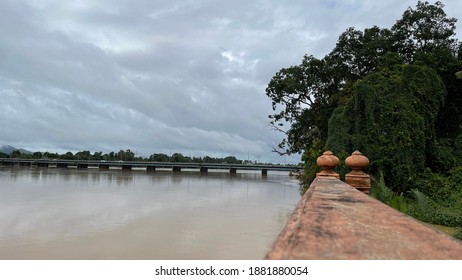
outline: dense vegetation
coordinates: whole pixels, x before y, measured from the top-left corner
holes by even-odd
[[[76,160],[95,160],[116,161],[120,160],[125,161],[141,161],[164,162],[180,162],[187,163],[185,162],[200,163],[224,163],[237,164],[258,163],[245,160],[237,159],[235,156],[217,157],[206,156],[202,157],[195,157],[185,156],[180,153],[174,153],[170,156],[162,153],[155,153],[147,157],[137,156],[129,149],[125,150],[121,150],[117,152],[104,153],[100,152],[80,151],[75,153],[69,152],[62,154],[46,152],[41,152],[27,153],[16,150],[9,154],[0,152],[0,158],[15,158],[40,159],[44,158],[53,159]]]
[[[370,173],[377,179],[375,186],[388,186],[391,190],[383,199],[397,208],[425,221],[445,225],[462,227],[462,152],[462,44],[455,38],[455,18],[447,18],[441,1],[434,4],[419,1],[414,9],[409,7],[390,29],[374,26],[361,31],[351,27],[341,34],[334,49],[321,60],[306,54],[300,65],[284,68],[277,72],[268,85],[266,93],[271,99],[275,113],[269,116],[271,125],[276,129],[285,133],[286,137],[274,150],[280,154],[301,153],[306,163],[305,180],[311,182],[317,169],[316,158],[325,150],[331,150],[342,159],[355,150],[359,150],[371,160]],[[346,168],[342,165],[337,172],[344,174]]]

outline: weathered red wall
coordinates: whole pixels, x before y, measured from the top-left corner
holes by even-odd
[[[272,250],[267,254],[266,259],[462,259],[462,243],[441,232],[431,229],[410,217],[380,202],[337,179],[327,178],[316,178],[297,206],[288,223],[273,245]]]

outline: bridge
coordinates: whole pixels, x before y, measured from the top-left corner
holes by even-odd
[[[380,259],[391,260],[462,260],[462,242],[432,228],[384,204],[368,195],[370,184],[370,177],[361,170],[369,164],[369,160],[356,151],[344,163],[354,170],[345,176],[345,182],[339,180],[339,175],[332,170],[339,164],[339,159],[330,152],[326,152],[318,158],[317,163],[323,170],[317,176],[308,190],[300,200],[287,224],[273,244],[272,249],[266,254],[266,259],[286,259],[357,260]]]
[[[261,171],[262,175],[267,175],[268,171],[276,171],[297,172],[301,169],[299,166],[287,165],[255,164],[239,164],[217,163],[196,163],[192,162],[188,163],[170,162],[155,162],[133,161],[108,161],[86,160],[72,160],[50,159],[28,159],[6,158],[0,158],[0,166],[18,166],[41,167],[46,168],[50,167],[63,168],[77,168],[81,169],[90,168],[98,168],[102,170],[115,169],[130,170],[135,168],[140,169],[144,169],[148,171],[154,171],[157,169],[169,169],[176,173],[184,169],[193,169],[205,173],[211,170],[228,170],[232,174],[237,173],[238,170],[254,170]]]

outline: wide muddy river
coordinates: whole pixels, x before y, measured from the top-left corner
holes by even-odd
[[[225,172],[211,172],[204,174],[194,171],[183,171],[176,173],[169,171],[148,172],[139,170],[125,171],[119,170],[75,169],[0,167],[0,259],[240,259],[262,259],[285,224],[300,198],[300,193],[298,180],[290,178],[287,173],[269,173],[264,177],[258,172],[243,172],[232,174]]]

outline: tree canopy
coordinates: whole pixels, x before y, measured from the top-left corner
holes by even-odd
[[[442,106],[446,91],[444,84],[435,71],[429,68],[415,65],[397,65],[391,69],[386,68],[368,75],[355,83],[353,89],[354,95],[345,106],[339,108],[333,113],[329,123],[329,135],[326,145],[327,149],[338,151],[353,151],[359,149],[371,159],[372,163],[371,167],[373,172],[380,169],[396,186],[396,191],[403,192],[417,176],[418,172],[423,172],[435,143],[435,124],[438,111]]]
[[[462,68],[462,46],[455,37],[455,25],[457,19],[447,17],[442,2],[431,3],[419,1],[414,9],[409,7],[390,29],[372,26],[361,31],[351,27],[341,34],[333,50],[320,60],[309,54],[304,56],[300,65],[284,68],[277,72],[268,84],[266,94],[272,101],[273,114],[269,116],[271,126],[287,135],[274,150],[281,154],[292,153],[302,153],[307,162],[307,170],[314,170],[315,159],[322,149],[331,149],[340,156],[344,156],[359,148],[372,161],[371,172],[384,172],[385,177],[395,191],[404,192],[412,188],[418,173],[425,170],[435,172],[448,172],[460,162],[456,152],[462,133],[462,79],[457,78]]]
[[[114,152],[104,153],[100,151],[92,153],[86,150],[76,152],[75,154],[69,151],[63,154],[44,152],[24,153],[19,150],[14,150],[9,154],[0,152],[0,158],[9,158],[40,159],[44,158],[53,159],[76,160],[94,160],[117,161],[121,160],[124,161],[143,161],[166,162],[178,162],[185,163],[189,162],[200,163],[218,163],[239,164],[258,163],[257,161],[243,160],[239,159],[234,156],[216,157],[207,156],[201,157],[196,157],[186,156],[178,152],[174,153],[170,156],[162,153],[154,153],[148,157],[136,156],[134,152],[129,149],[125,150],[119,150],[119,152]],[[271,164],[270,162],[265,164]]]

